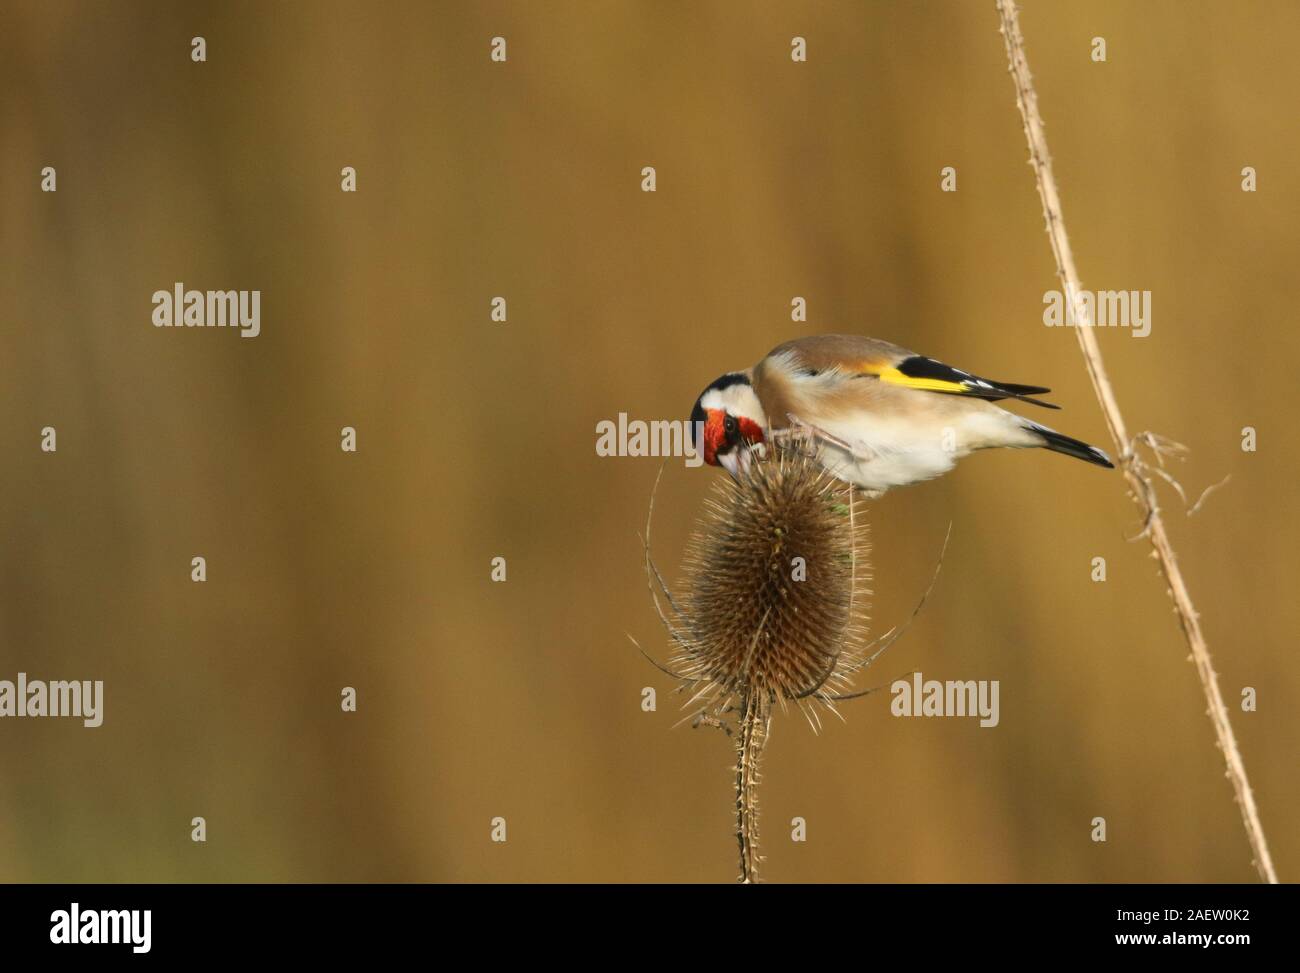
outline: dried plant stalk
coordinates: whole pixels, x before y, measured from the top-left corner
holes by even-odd
[[[1145,524],[1144,530],[1162,572],[1199,677],[1219,748],[1222,752],[1253,855],[1253,863],[1263,881],[1275,884],[1278,880],[1248,778],[1196,610],[1180,570],[1155,497],[1154,485],[1135,449],[1137,441],[1151,441],[1148,435],[1131,440],[1110,381],[1093,328],[1082,322],[1075,330],[1092,384],[1116,448],[1120,466]],[[1082,290],[1063,218],[1061,204],[1015,6],[1012,0],[996,0],[1009,64],[1045,218],[1047,232],[1057,264],[1057,274],[1071,303]]]

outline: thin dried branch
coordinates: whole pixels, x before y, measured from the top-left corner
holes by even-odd
[[[1263,881],[1278,883],[1259,814],[1194,603],[1182,575],[1154,495],[1154,487],[1131,441],[1092,327],[1085,321],[1074,329],[1100,406],[1119,457],[1119,464],[1144,521],[1143,534],[1149,540],[1164,577],[1207,702],[1207,708],[1253,854],[1253,863]],[[1045,218],[1046,228],[1057,266],[1057,274],[1072,303],[1082,288],[1062,216],[1062,208],[1015,5],[1011,0],[996,0],[1007,56]],[[1150,436],[1146,441],[1154,444],[1159,461],[1162,443]]]

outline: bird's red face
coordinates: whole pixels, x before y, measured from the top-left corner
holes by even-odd
[[[706,410],[703,433],[703,458],[709,465],[732,467],[728,460],[735,453],[747,452],[746,447],[765,442],[763,428],[749,418],[733,416],[722,409]]]
[[[734,477],[739,477],[752,459],[752,448],[765,442],[765,417],[746,375],[739,373],[731,373],[715,381],[697,400],[691,416],[692,434],[706,464],[724,467]]]

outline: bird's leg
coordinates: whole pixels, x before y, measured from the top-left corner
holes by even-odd
[[[793,426],[798,427],[798,432],[814,440],[819,440],[830,443],[852,454],[853,450],[849,444],[834,436],[825,430],[804,421],[793,414],[788,413],[787,417]]]
[[[806,427],[788,427],[780,429],[774,429],[769,432],[768,437],[774,446],[791,449],[803,455],[811,455],[811,448],[812,442],[812,438]]]

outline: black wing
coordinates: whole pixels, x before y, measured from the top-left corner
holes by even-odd
[[[904,379],[901,383],[912,387],[949,394],[959,394],[994,401],[1013,399],[1052,409],[1059,409],[1059,406],[1029,397],[1050,392],[1050,388],[1028,385],[1000,382],[983,378],[923,356],[912,356],[899,363],[895,369]]]

